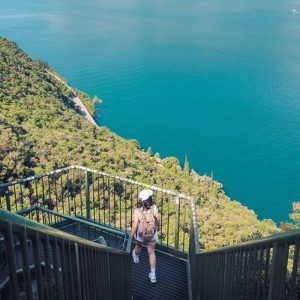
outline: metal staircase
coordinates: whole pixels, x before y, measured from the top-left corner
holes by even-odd
[[[129,252],[117,250],[68,234],[63,231],[47,226],[11,213],[5,210],[0,210],[0,231],[1,241],[4,251],[0,267],[0,299],[123,299],[129,299],[131,295],[130,265],[131,259]]]
[[[128,179],[79,166],[73,166],[9,183],[0,184],[0,299],[92,299],[148,299],[220,299],[224,300],[239,299],[300,299],[299,251],[300,237],[299,230],[213,251],[200,252],[196,209],[193,198],[166,190],[156,186],[151,186]],[[151,284],[148,277],[149,265],[147,250],[143,249],[139,264],[134,264],[130,255],[134,245],[129,232],[132,222],[133,212],[137,204],[139,191],[144,188],[151,188],[154,192],[154,199],[161,215],[161,229],[156,247],[157,265],[157,284]]]
[[[188,299],[187,272],[187,255],[181,254],[169,254],[162,244],[156,252],[157,262],[157,275],[158,281],[155,285],[151,284],[148,278],[149,268],[149,263],[146,246],[141,255],[139,264],[132,263],[132,295],[134,300],[143,299]],[[37,206],[19,212],[20,215],[27,216],[34,211],[40,213],[42,218],[47,225],[68,233],[90,241],[106,245],[112,248],[130,253],[133,248],[131,241],[131,236],[126,232],[120,231],[95,221],[88,220],[84,217],[80,216],[74,217],[66,215],[47,209]]]

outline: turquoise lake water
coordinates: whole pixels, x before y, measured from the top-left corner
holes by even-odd
[[[16,42],[31,56],[45,60],[68,80],[70,84],[86,92],[91,96],[97,95],[105,101],[97,110],[97,123],[107,126],[124,137],[138,139],[145,150],[151,145],[154,152],[159,151],[162,156],[177,156],[182,163],[186,154],[191,166],[201,174],[213,172],[215,178],[224,184],[224,189],[232,199],[236,199],[255,211],[260,218],[272,218],[278,222],[288,219],[292,202],[300,199],[300,10],[300,1],[285,1],[205,0],[201,1],[157,0],[150,1],[134,0],[85,0],[50,1],[26,0],[0,0],[0,34]],[[299,14],[293,14],[292,9],[297,9]]]

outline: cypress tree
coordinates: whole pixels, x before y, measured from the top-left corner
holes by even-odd
[[[148,154],[146,155],[152,156],[152,149],[153,148],[149,147],[146,153]]]
[[[187,175],[189,175],[190,171],[190,168],[189,163],[187,157],[188,156],[185,156],[184,167],[183,168],[183,172]]]

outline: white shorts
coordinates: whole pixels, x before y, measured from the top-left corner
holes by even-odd
[[[152,239],[150,240],[156,242],[158,240],[158,236],[157,231],[156,231]],[[135,239],[140,242],[144,242],[137,234],[137,232],[134,236]]]

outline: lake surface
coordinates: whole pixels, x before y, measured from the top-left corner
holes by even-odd
[[[300,201],[300,2],[289,0],[284,1],[208,0],[199,1],[159,0],[146,1],[138,0],[85,0],[47,1],[29,0],[0,0],[0,34],[16,42],[31,56],[45,60],[68,80],[70,84],[88,93],[92,97],[97,94],[105,103],[97,109],[97,122],[110,128],[122,136],[139,140],[143,148],[150,146],[162,156],[177,156],[182,163],[186,154],[191,166],[201,174],[213,172],[215,178],[224,184],[224,189],[232,199],[236,199],[255,211],[260,218],[272,218],[278,222],[288,219],[292,201]],[[299,14],[293,14],[292,9],[297,9]]]

